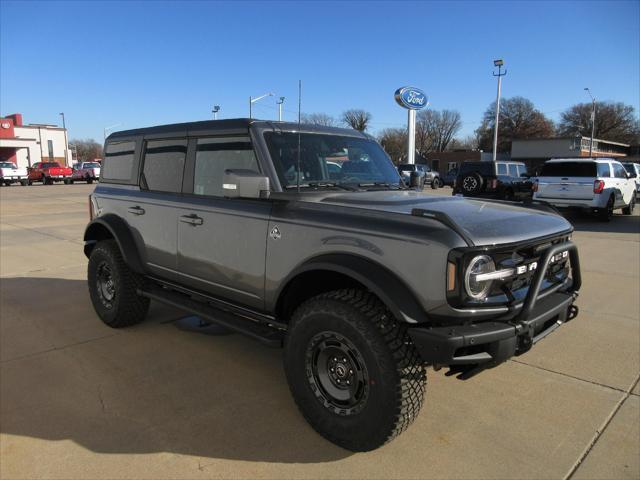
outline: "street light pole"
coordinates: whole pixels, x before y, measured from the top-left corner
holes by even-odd
[[[493,160],[495,163],[497,156],[497,143],[498,137],[499,115],[500,106],[501,86],[501,78],[507,74],[506,68],[504,73],[502,73],[501,69],[504,64],[503,59],[494,60],[494,66],[497,66],[499,70],[497,74],[493,72],[493,76],[498,77],[498,83],[497,90],[495,122],[494,128],[493,151]]]
[[[282,110],[285,97],[280,97],[280,100],[275,103],[277,103],[279,108],[278,117],[278,121],[282,122]]]
[[[589,148],[589,157],[592,158],[593,152],[593,139],[595,132],[595,125],[596,105],[596,101],[591,93],[589,88],[585,86],[584,90],[588,93],[591,98],[592,102],[592,107],[591,120],[592,124]]]
[[[214,116],[214,120],[217,120],[217,113],[219,112],[220,108],[220,106],[218,105],[214,105],[212,112]]]
[[[62,117],[65,144],[65,148],[64,152],[65,158],[65,165],[68,165],[68,140],[66,126],[64,111],[58,114]]]
[[[268,93],[263,95],[253,98],[255,97],[250,96],[249,99],[249,118],[252,119],[252,104],[258,101],[263,98],[275,95],[272,93]]]
[[[103,128],[103,133],[104,139],[106,142],[107,131],[112,130],[112,129],[122,125],[121,123],[117,124],[116,124],[109,126]]]

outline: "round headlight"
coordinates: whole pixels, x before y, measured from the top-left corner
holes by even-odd
[[[491,257],[484,255],[479,255],[472,259],[467,268],[465,275],[465,288],[468,295],[472,298],[478,300],[483,300],[490,291],[493,281],[491,280],[478,281],[476,277],[480,274],[489,273],[495,271],[495,264]]]

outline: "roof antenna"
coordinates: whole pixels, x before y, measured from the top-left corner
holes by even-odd
[[[297,160],[297,192],[300,193],[300,186],[301,164],[301,135],[300,131],[301,125],[301,101],[302,83],[299,79],[298,106],[298,137]]]

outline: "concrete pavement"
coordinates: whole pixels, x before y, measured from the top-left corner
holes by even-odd
[[[609,225],[584,217],[571,217],[577,228],[574,237],[580,249],[584,285],[578,303],[582,314],[541,342],[527,354],[463,383],[430,370],[425,407],[412,427],[393,442],[374,452],[356,455],[326,442],[305,423],[291,399],[281,366],[281,353],[238,335],[212,337],[180,331],[171,324],[182,312],[153,304],[147,323],[124,330],[113,330],[103,325],[94,313],[87,293],[81,237],[87,218],[87,196],[94,186],[65,185],[0,188],[0,479],[29,478],[570,478],[640,478],[640,402],[638,382],[640,363],[640,218],[617,215]],[[449,188],[428,193],[450,194]]]

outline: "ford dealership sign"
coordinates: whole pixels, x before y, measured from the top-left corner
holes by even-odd
[[[427,105],[428,99],[425,93],[420,89],[413,87],[401,87],[395,93],[395,101],[401,106],[408,109],[415,110],[421,109]]]

